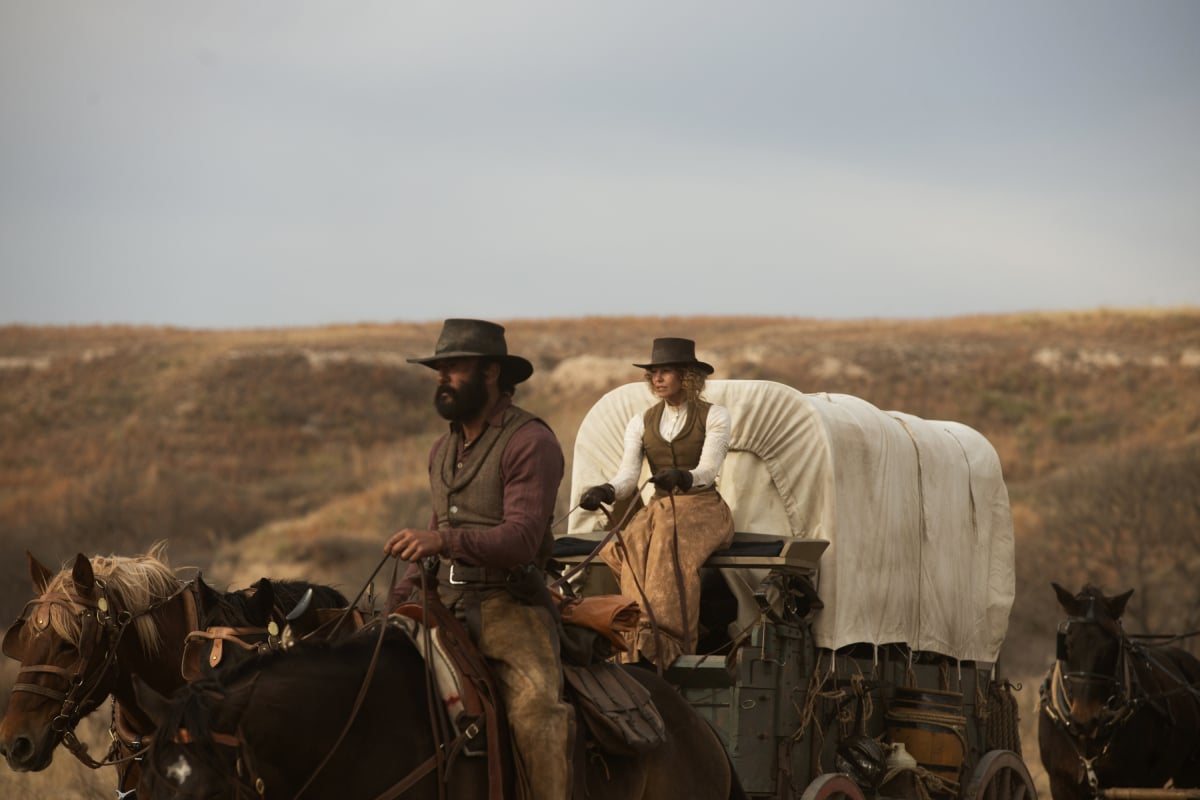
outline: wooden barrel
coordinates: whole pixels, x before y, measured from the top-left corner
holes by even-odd
[[[963,711],[963,699],[961,693],[911,688],[898,688],[884,717],[888,741],[902,743],[920,766],[942,779],[953,784],[956,791],[965,757],[966,720]]]

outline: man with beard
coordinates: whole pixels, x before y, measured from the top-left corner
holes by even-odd
[[[558,487],[564,472],[564,456],[555,435],[543,421],[511,403],[516,386],[533,374],[528,360],[508,353],[503,326],[479,320],[447,319],[432,356],[407,360],[436,369],[435,409],[450,423],[449,430],[433,445],[428,464],[433,505],[432,523],[428,529],[406,528],[392,535],[383,551],[411,563],[405,577],[392,591],[391,608],[411,598],[418,581],[421,560],[438,556],[438,591],[443,603],[465,621],[482,654],[493,661],[514,743],[534,799],[563,800],[570,792],[569,746],[574,710],[562,700],[562,677],[557,629],[549,610],[535,601],[514,597],[509,587],[544,580],[542,570],[553,546],[551,524]]]

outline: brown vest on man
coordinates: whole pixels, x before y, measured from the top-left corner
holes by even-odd
[[[504,412],[500,426],[489,426],[471,447],[472,455],[469,461],[457,462],[463,433],[458,428],[445,438],[432,460],[431,486],[433,508],[440,528],[484,529],[500,524],[503,520],[504,487],[501,465],[504,448],[517,430],[525,424],[544,424],[539,418],[513,405]],[[546,531],[534,562],[540,567],[544,566],[553,547],[551,519],[546,519]]]
[[[691,404],[685,424],[672,441],[665,440],[660,433],[660,424],[665,408],[665,401],[661,401],[646,411],[644,417],[643,449],[652,475],[663,469],[675,469],[690,470],[695,468],[699,463],[706,434],[706,422],[711,403],[695,399]],[[686,493],[691,494],[715,490],[714,485],[691,489]],[[666,496],[666,492],[656,489],[656,496]]]

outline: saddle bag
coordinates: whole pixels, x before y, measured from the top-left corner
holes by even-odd
[[[567,684],[571,689],[581,716],[597,745],[605,752],[623,755],[638,755],[646,753],[660,746],[666,740],[666,726],[647,689],[625,670],[613,663],[604,662],[585,666],[564,665],[564,674]]]

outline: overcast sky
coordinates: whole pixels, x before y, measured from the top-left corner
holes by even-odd
[[[0,0],[0,323],[147,323],[202,327],[281,326],[473,316],[507,319],[622,314],[780,315],[814,317],[928,317],[999,311],[1200,305],[1200,2],[1079,0],[903,2],[572,2],[108,1]]]

